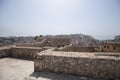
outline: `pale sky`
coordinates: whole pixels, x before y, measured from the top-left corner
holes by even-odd
[[[0,0],[0,36],[31,36],[40,35],[40,34],[44,35],[51,34],[49,35],[66,34],[77,34],[81,33],[83,34],[90,35],[98,39],[111,39],[115,36],[113,35],[119,35],[120,33],[120,0]]]

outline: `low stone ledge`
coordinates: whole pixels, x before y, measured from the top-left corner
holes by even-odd
[[[111,79],[120,79],[120,58],[110,57],[92,57],[94,58],[90,57],[81,56],[77,55],[79,56],[73,56],[76,54],[70,55],[72,54],[71,52],[69,56],[69,53],[65,53],[63,54],[58,52],[57,54],[57,52],[52,54],[52,51],[50,56],[50,53],[44,53],[39,55],[39,58],[35,59],[34,64],[34,68],[35,72],[44,71],[57,72],[71,74],[80,75],[90,77],[100,78]],[[68,56],[68,57],[66,56],[67,54]]]

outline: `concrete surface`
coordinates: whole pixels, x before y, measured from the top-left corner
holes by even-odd
[[[25,78],[25,80],[106,80],[104,79],[100,79],[90,78],[78,76],[72,75],[68,74],[70,75],[66,74],[55,73],[49,72],[35,72],[30,75],[30,76]]]
[[[103,79],[95,79],[89,78],[78,76],[63,74],[58,73],[44,72],[34,72],[34,67],[33,69],[34,65],[33,61],[24,60],[9,58],[1,58],[0,61],[0,80],[105,80]]]
[[[58,51],[54,51],[54,48],[49,49],[45,50],[44,50],[38,53],[37,54],[38,59],[40,55],[41,56],[45,56],[43,55],[48,56],[57,56],[61,57],[59,56],[64,57],[70,57],[79,58],[83,58],[96,59],[109,59],[116,60],[120,60],[120,56],[119,58],[120,54],[120,53],[108,52],[68,52]]]
[[[24,80],[25,77],[31,75],[29,74],[33,73],[34,69],[33,71],[34,67],[33,69],[34,66],[33,63],[34,65],[33,61],[23,60],[17,59],[7,58],[3,58],[1,59],[0,60],[0,80]]]

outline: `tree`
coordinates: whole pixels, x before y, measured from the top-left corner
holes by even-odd
[[[35,36],[35,40],[38,40],[38,37],[40,36]]]
[[[43,35],[39,35],[39,37],[43,37]]]

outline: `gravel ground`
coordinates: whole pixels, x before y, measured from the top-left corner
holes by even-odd
[[[104,80],[102,79],[96,79],[84,77],[71,75],[63,74],[56,73],[46,72],[34,72],[34,65],[33,61],[23,60],[19,59],[7,58],[3,58],[1,59],[0,60],[0,80]]]

